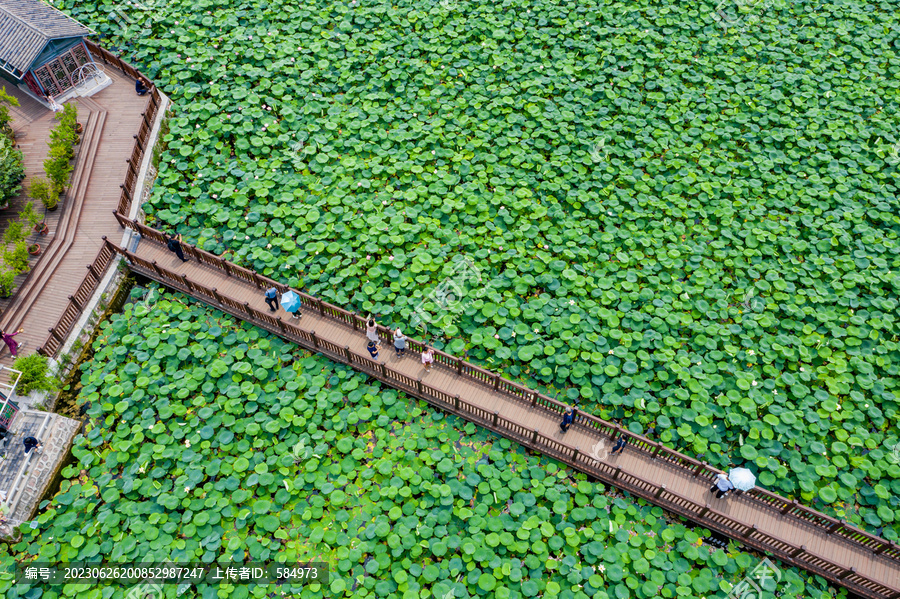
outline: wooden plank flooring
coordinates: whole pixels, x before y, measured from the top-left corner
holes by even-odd
[[[105,70],[113,81],[110,86],[89,98],[75,98],[68,101],[78,104],[78,121],[86,125],[91,114],[102,110],[105,116],[86,186],[74,197],[75,178],[89,151],[84,142],[78,146],[73,177],[73,188],[69,190],[60,210],[49,214],[51,233],[44,237],[34,236],[43,247],[40,261],[59,260],[50,268],[41,269],[38,260],[32,260],[31,270],[17,281],[20,291],[10,299],[1,304],[0,328],[5,330],[23,328],[24,332],[16,338],[26,342],[23,354],[34,352],[47,338],[49,328],[54,327],[68,305],[68,296],[74,294],[85,278],[87,265],[92,263],[102,246],[102,235],[118,241],[123,233],[112,213],[116,209],[127,169],[126,160],[131,156],[134,146],[133,136],[139,128],[150,97],[135,95],[133,81],[108,65]],[[7,91],[19,98],[22,107],[12,109],[14,115],[13,128],[26,159],[26,177],[43,176],[43,161],[47,154],[48,132],[56,123],[51,112],[19,90],[7,85]],[[0,217],[0,228],[4,217],[14,216],[27,199],[24,191]],[[71,219],[71,232],[67,239],[57,238],[57,225],[65,218]],[[0,350],[0,365],[11,366],[13,359],[4,345]]]
[[[792,515],[781,515],[778,510],[746,494],[718,500],[709,490],[712,483],[708,478],[699,478],[682,466],[654,457],[629,445],[619,456],[603,456],[612,446],[612,439],[591,428],[575,424],[566,434],[559,430],[559,415],[540,406],[533,408],[520,399],[498,391],[471,378],[458,375],[454,369],[437,364],[427,373],[417,355],[407,350],[406,356],[398,356],[389,343],[384,343],[379,359],[392,369],[452,396],[456,395],[531,431],[538,430],[542,435],[588,454],[602,441],[606,449],[599,454],[608,464],[621,467],[622,474],[631,474],[653,483],[654,488],[664,483],[667,491],[699,505],[709,505],[713,511],[735,520],[745,527],[755,525],[759,531],[767,533],[797,548],[805,546],[809,553],[826,559],[845,569],[855,568],[857,574],[894,589],[900,589],[900,566],[895,559],[875,555],[866,547],[835,535],[829,535],[820,527]],[[211,266],[200,264],[195,260],[183,263],[163,246],[145,238],[139,244],[136,255],[180,276],[184,275],[191,281],[217,290],[219,294],[268,313],[262,292],[253,285]],[[342,348],[349,347],[349,351],[363,361],[371,361],[365,348],[367,342],[364,331],[306,309],[301,321],[289,320],[290,316],[280,308],[274,315]],[[132,267],[149,276],[159,279],[157,274]]]

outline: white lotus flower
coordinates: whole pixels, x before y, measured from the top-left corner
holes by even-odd
[[[752,381],[752,385],[755,386],[757,386],[758,382],[757,384],[757,381],[753,380],[755,381]]]

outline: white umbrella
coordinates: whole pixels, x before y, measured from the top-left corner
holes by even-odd
[[[729,479],[736,489],[743,491],[748,491],[754,487],[756,482],[756,477],[751,471],[745,468],[733,468],[729,473]]]

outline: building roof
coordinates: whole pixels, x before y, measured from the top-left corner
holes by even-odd
[[[64,38],[87,36],[91,31],[55,8],[40,0],[0,0],[0,67],[18,78],[22,77],[50,40]]]

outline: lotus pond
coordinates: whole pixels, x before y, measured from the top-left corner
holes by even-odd
[[[657,509],[618,493],[452,417],[446,417],[393,390],[370,384],[363,376],[176,294],[159,296],[156,289],[105,324],[94,343],[94,360],[82,366],[80,402],[89,405],[87,431],[75,441],[76,464],[66,467],[60,492],[42,506],[34,531],[25,525],[22,541],[0,556],[6,567],[13,560],[147,562],[318,560],[331,564],[329,586],[199,586],[182,589],[181,597],[509,597],[614,598],[722,595],[760,561],[732,545],[723,550],[702,543],[703,529],[690,529]],[[0,595],[8,599],[39,598],[120,599],[128,589],[74,584],[58,587],[11,585],[8,575],[0,575]],[[791,568],[781,569],[780,597],[830,598],[836,595],[821,580]],[[164,596],[173,598],[179,588],[168,586]],[[132,292],[136,299],[147,291],[136,287]]]
[[[900,479],[898,440],[898,172],[900,132],[899,14],[891,3],[782,1],[760,3],[572,1],[296,2],[181,0],[134,5],[64,0],[60,4],[147,73],[175,102],[148,211],[157,226],[177,229],[194,242],[350,309],[380,313],[383,322],[407,326],[424,299],[434,343],[532,385],[544,385],[596,412],[723,468],[746,464],[759,473],[760,485],[897,540]],[[450,305],[433,298],[461,258],[471,259],[485,281],[463,289],[466,301]]]

